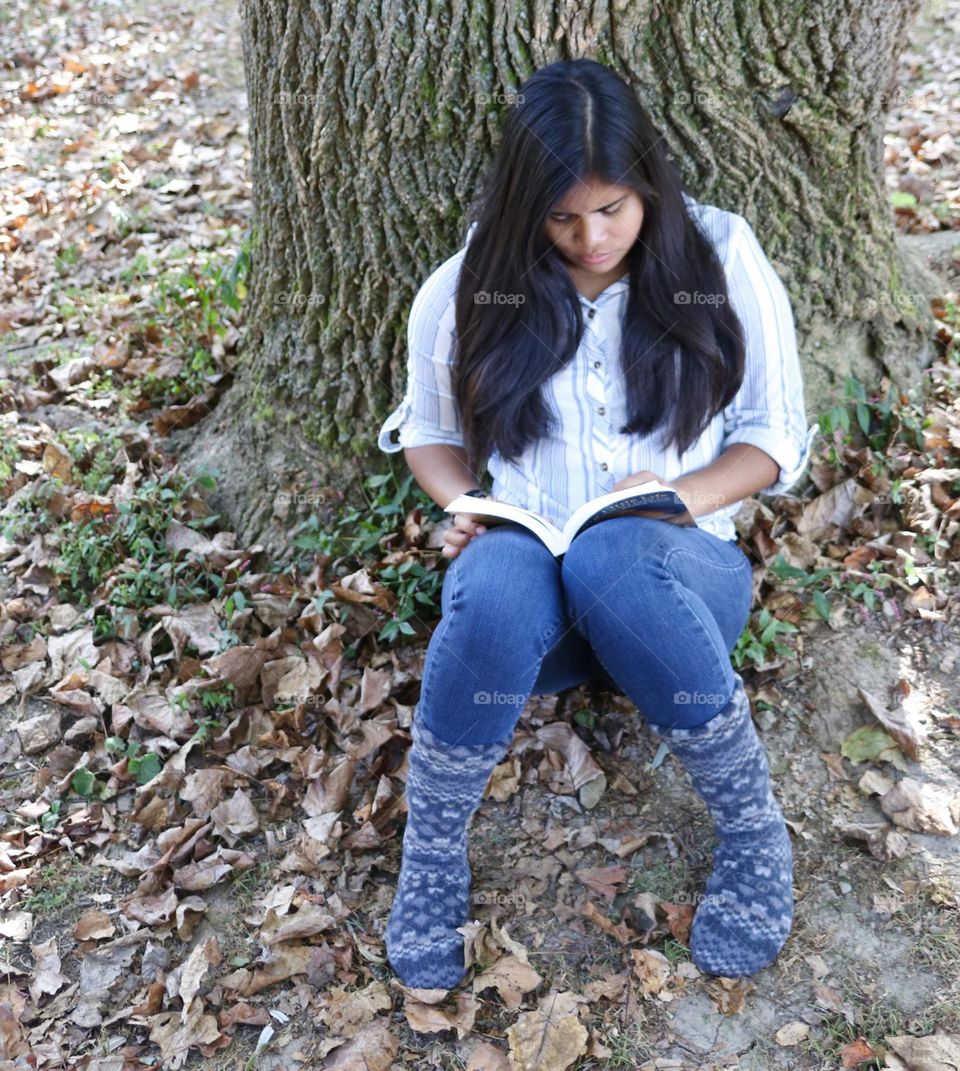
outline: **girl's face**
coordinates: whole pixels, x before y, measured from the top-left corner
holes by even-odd
[[[576,183],[548,214],[545,226],[547,236],[563,256],[575,274],[587,278],[623,273],[627,266],[626,257],[639,235],[644,215],[643,202],[634,190],[626,186],[611,185],[592,178]]]

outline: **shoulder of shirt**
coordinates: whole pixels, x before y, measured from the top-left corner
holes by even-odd
[[[692,218],[696,221],[715,249],[725,271],[729,269],[745,235],[752,232],[749,222],[740,214],[710,204],[698,202],[690,195],[682,194]]]
[[[450,314],[456,298],[463,258],[466,251],[467,241],[465,240],[462,247],[445,260],[427,276],[415,296],[410,308],[410,318],[430,313],[437,322],[446,314]]]

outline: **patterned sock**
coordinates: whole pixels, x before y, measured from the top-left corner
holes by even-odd
[[[467,827],[480,802],[494,766],[504,757],[513,736],[492,743],[453,745],[439,739],[414,719],[411,733],[413,742],[409,752],[409,772],[406,784],[408,816],[403,838],[401,870],[385,934],[389,963],[406,986],[449,989],[457,985],[464,976],[463,936],[456,929],[469,921],[470,870],[467,853]]]
[[[792,884],[793,862],[790,838],[780,807],[772,793],[766,754],[755,728],[741,676],[735,672],[735,687],[730,702],[710,721],[690,729],[653,727],[684,767],[711,814],[719,844],[714,850],[712,872],[694,918],[691,935],[691,952],[695,964],[703,973],[733,977],[747,976],[774,961],[791,930],[794,906]]]

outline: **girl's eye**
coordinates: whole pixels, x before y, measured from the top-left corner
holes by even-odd
[[[612,215],[617,213],[622,206],[623,202],[622,201],[613,207],[601,210],[604,215]],[[551,214],[550,218],[556,222],[561,223],[567,222],[568,217],[564,215]]]

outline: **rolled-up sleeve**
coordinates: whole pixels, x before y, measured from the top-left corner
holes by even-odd
[[[404,398],[383,423],[378,434],[378,446],[383,452],[394,453],[406,447],[439,444],[464,447],[459,413],[451,384],[451,365],[454,354],[455,332],[455,305],[459,258],[455,257],[442,264],[427,280],[418,292],[411,306],[407,328],[408,359],[406,388]],[[397,431],[396,442],[391,436]]]
[[[749,443],[764,451],[781,466],[778,479],[759,493],[774,494],[786,492],[799,480],[807,466],[818,425],[808,426],[804,402],[804,390],[792,310],[786,288],[764,253],[750,225],[743,217],[726,270],[730,300],[744,330],[745,366],[742,387],[723,411],[724,431],[722,450],[735,443]]]

